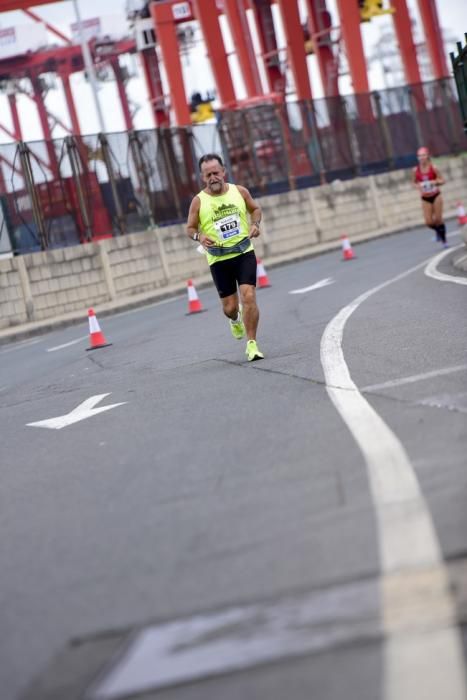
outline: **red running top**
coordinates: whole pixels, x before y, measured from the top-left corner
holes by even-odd
[[[420,191],[421,197],[430,197],[438,194],[440,190],[436,183],[437,178],[437,174],[434,167],[431,163],[427,171],[423,172],[419,165],[415,169],[415,181],[421,185]]]

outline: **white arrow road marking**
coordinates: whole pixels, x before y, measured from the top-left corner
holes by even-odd
[[[83,341],[84,340],[88,338],[87,334],[86,336],[82,336],[76,339],[60,345],[49,348],[45,351],[50,352],[54,352],[71,346]]]
[[[146,627],[132,635],[119,657],[110,661],[110,666],[88,691],[85,697],[89,700],[116,700],[153,690],[245,670],[262,664],[315,653],[360,639],[375,638],[379,632],[377,583],[363,580],[358,582],[309,593],[305,596],[252,605],[232,607],[221,611]]]
[[[297,289],[290,291],[289,294],[302,294],[334,283],[333,278],[325,278],[308,287]]]
[[[101,400],[110,395],[110,393],[93,396],[87,399],[69,413],[64,415],[44,420],[26,424],[27,426],[40,427],[59,430],[72,424],[91,417],[99,413],[107,411],[127,403],[128,402],[121,402],[105,406],[94,408]]]

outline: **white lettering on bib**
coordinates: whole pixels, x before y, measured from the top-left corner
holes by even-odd
[[[218,233],[219,237],[225,240],[239,234],[240,231],[238,218],[234,215],[229,215],[213,223]]]

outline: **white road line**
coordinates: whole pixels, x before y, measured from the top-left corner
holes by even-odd
[[[341,310],[328,324],[321,339],[321,361],[324,371],[328,395],[363,453],[376,514],[381,562],[383,576],[381,584],[382,623],[387,639],[384,649],[385,679],[384,700],[412,700],[416,697],[426,700],[437,700],[444,695],[452,700],[466,700],[466,691],[461,637],[455,625],[455,608],[449,588],[449,581],[432,519],[406,451],[397,437],[361,394],[351,377],[343,355],[342,341],[345,324],[353,312],[369,297],[391,284],[403,279],[426,264],[422,263],[367,291]],[[428,601],[420,609],[420,591],[415,587],[406,586],[402,606],[398,605],[392,572],[415,571],[429,567],[437,572],[436,606]],[[438,606],[444,610],[451,623],[440,625],[430,616]],[[442,650],[443,664],[438,658]]]
[[[434,377],[446,375],[457,372],[467,370],[467,364],[454,366],[431,371],[419,374],[392,380],[377,384],[369,385],[361,388],[361,391],[369,392],[403,385],[413,383]]]
[[[437,270],[437,266],[444,257],[456,250],[460,249],[465,244],[461,244],[453,248],[444,250],[433,258],[426,266],[424,271],[426,275],[439,281],[445,281],[457,284],[467,285],[467,277],[456,276],[442,273]]]
[[[84,340],[88,338],[87,334],[86,336],[82,336],[78,338],[63,344],[50,348],[49,348],[45,351],[49,352],[54,352],[74,345],[83,341]]]
[[[289,294],[301,294],[306,293],[313,290],[318,289],[331,284],[334,283],[333,278],[326,278],[321,280],[310,286],[302,288],[289,291]]]

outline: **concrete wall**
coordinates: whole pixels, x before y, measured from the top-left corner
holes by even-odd
[[[87,307],[154,291],[193,278],[205,278],[208,271],[204,256],[196,252],[196,246],[185,237],[183,225],[174,225],[153,231],[131,234],[94,243],[0,260],[0,329],[32,321],[39,321],[78,311],[85,313]],[[324,244],[338,240],[343,233],[355,240],[362,236],[371,237],[422,223],[421,207],[417,194],[411,186],[411,171],[404,170],[347,181],[337,181],[328,185],[259,198],[264,214],[264,233],[257,246],[258,254],[270,261],[308,254]],[[436,163],[448,181],[443,190],[446,209],[453,213],[457,200],[467,205],[467,156],[457,158],[441,159]]]

